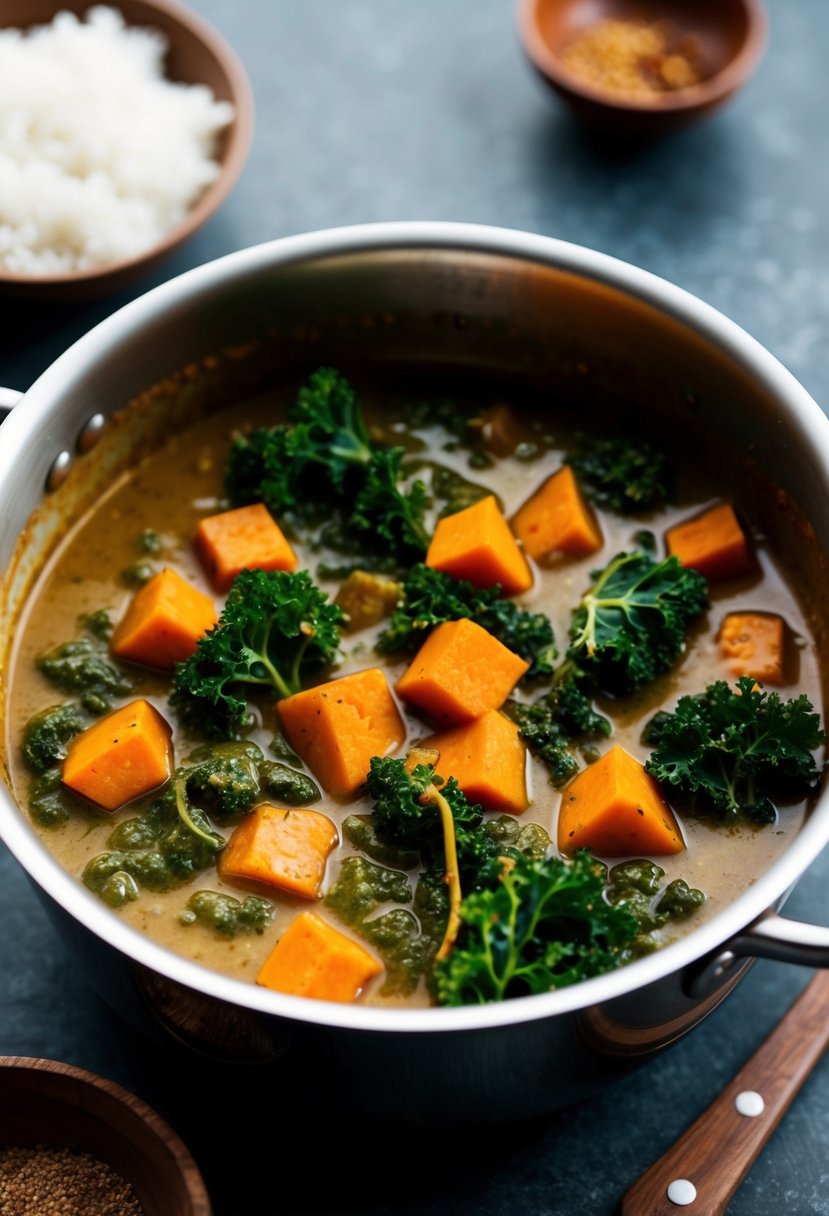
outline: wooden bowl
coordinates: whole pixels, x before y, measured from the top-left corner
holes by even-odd
[[[216,99],[233,103],[236,118],[219,136],[216,154],[221,170],[183,220],[164,235],[161,240],[137,256],[88,270],[46,275],[17,274],[0,270],[0,295],[43,300],[71,300],[91,298],[114,292],[146,273],[189,239],[217,210],[237,180],[247,156],[253,132],[253,97],[248,77],[234,51],[201,17],[175,0],[101,0],[120,11],[128,25],[152,27],[164,33],[169,46],[165,62],[167,79],[184,83],[208,85]],[[50,23],[57,12],[67,10],[81,16],[97,0],[0,0],[0,28],[22,28]]]
[[[520,0],[517,19],[523,48],[540,75],[580,118],[627,136],[639,137],[660,134],[684,125],[717,109],[747,81],[759,61],[767,37],[767,21],[761,0],[711,0],[705,4],[696,0]],[[575,37],[599,21],[611,18],[635,19],[650,23],[665,21],[698,40],[704,77],[700,83],[642,98],[608,93],[582,80],[562,63],[562,51]]]
[[[37,1145],[72,1146],[107,1164],[132,1186],[146,1216],[211,1216],[211,1205],[200,1173],[186,1146],[153,1110],[115,1083],[78,1068],[50,1060],[0,1056],[0,1147]]]

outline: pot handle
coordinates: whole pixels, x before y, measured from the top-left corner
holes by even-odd
[[[721,949],[703,961],[692,975],[687,986],[688,994],[695,999],[710,995],[739,963],[747,959],[763,958],[817,968],[829,968],[829,927],[791,920],[770,912],[733,938]]]
[[[0,387],[0,423],[22,397],[23,393],[12,389]]]

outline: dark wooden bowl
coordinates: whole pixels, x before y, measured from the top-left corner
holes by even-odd
[[[186,241],[211,217],[228,195],[244,166],[252,137],[254,116],[252,92],[248,78],[234,51],[202,18],[175,0],[105,0],[120,11],[128,25],[154,27],[166,36],[169,48],[165,63],[167,79],[188,84],[207,84],[217,100],[230,101],[235,107],[235,119],[219,138],[217,155],[221,171],[183,220],[154,245],[138,256],[89,270],[47,275],[14,274],[0,270],[0,295],[47,300],[72,300],[96,297],[115,292],[156,266]],[[96,0],[0,0],[0,28],[31,26],[50,23],[59,10],[83,15]]]
[[[543,79],[580,117],[595,125],[631,137],[656,135],[685,125],[717,109],[746,82],[759,61],[767,37],[767,20],[761,0],[520,0],[518,12],[519,33],[525,52]],[[699,41],[705,78],[698,84],[644,98],[610,94],[583,82],[563,65],[560,52],[573,38],[593,24],[607,18],[638,19],[648,22],[667,20]]]
[[[87,1152],[110,1166],[133,1187],[146,1216],[211,1216],[211,1205],[200,1173],[186,1146],[154,1111],[115,1083],[78,1068],[50,1060],[0,1056],[0,1146],[68,1145]]]

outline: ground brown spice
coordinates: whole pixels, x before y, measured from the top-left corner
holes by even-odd
[[[649,22],[631,19],[606,19],[589,26],[564,47],[561,54],[561,64],[583,83],[608,93],[635,98],[645,98],[681,89],[700,82],[704,78],[701,69],[701,48],[697,38],[681,32],[669,22]]]
[[[5,1216],[143,1216],[143,1211],[131,1186],[107,1165],[86,1153],[67,1148],[39,1145],[34,1147],[11,1147],[0,1149],[0,1215]]]

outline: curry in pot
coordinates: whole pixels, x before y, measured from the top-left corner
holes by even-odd
[[[615,968],[693,928],[751,884],[796,833],[817,777],[819,679],[815,649],[797,595],[745,508],[626,424],[584,432],[575,420],[488,387],[447,397],[418,385],[372,390],[365,408],[342,374],[321,368],[299,390],[203,419],[142,460],[68,535],[41,576],[22,623],[13,663],[8,720],[15,792],[52,852],[118,915],[171,949],[236,978],[319,999],[411,1006],[484,1002],[548,991]]]

